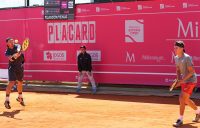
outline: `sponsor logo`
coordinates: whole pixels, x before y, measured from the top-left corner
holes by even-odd
[[[138,10],[142,10],[143,8],[143,6],[142,5],[138,5]]]
[[[150,9],[154,8],[150,6],[139,5],[137,6],[138,10]]]
[[[200,61],[200,57],[198,56],[190,56],[192,57],[192,61],[200,62],[198,61]],[[175,56],[176,56],[174,52],[172,52],[171,63],[174,63]]]
[[[77,8],[77,13],[81,13],[81,11],[82,13],[81,8]]]
[[[121,7],[120,6],[116,6],[116,11],[121,11]]]
[[[125,41],[126,43],[139,42],[144,42],[144,20],[140,19],[142,20],[126,20],[125,23]]]
[[[160,9],[164,9],[165,7],[165,5],[164,4],[160,4]]]
[[[131,9],[126,7],[120,6],[116,6],[116,11],[129,10]]]
[[[165,80],[165,83],[173,83],[174,81],[174,79],[169,78],[165,78],[164,82]]]
[[[95,43],[96,41],[96,22],[94,21],[83,21],[81,22],[63,22],[47,23],[47,29],[48,43]]]
[[[66,61],[66,51],[44,51],[44,61]]]
[[[96,12],[100,12],[100,10],[101,12],[100,7],[96,7]]]
[[[87,53],[89,53],[92,59],[92,61],[96,61],[100,62],[101,60],[101,51],[97,50],[87,50]],[[80,51],[77,51],[77,57],[79,55]]]
[[[86,51],[91,55],[92,61],[101,61],[101,51]]]
[[[187,3],[183,3],[183,8],[188,8],[188,4]]]
[[[160,62],[164,60],[164,57],[162,56],[154,56],[146,55],[142,55],[142,60],[149,61],[153,61]]]
[[[195,4],[189,3],[184,2],[182,5],[184,5],[181,7],[185,8],[198,7],[200,6],[199,4]]]
[[[77,8],[77,13],[86,13],[91,11],[88,9],[81,8]]]
[[[126,63],[135,63],[136,62],[134,53],[131,53],[127,51],[126,54]]]
[[[111,9],[106,8],[96,7],[96,12],[109,11]]]
[[[199,30],[199,22],[197,21],[189,21],[189,22],[184,24],[180,18],[178,18],[178,38],[182,37],[189,38],[199,38],[199,32],[198,34]]]
[[[176,8],[174,7],[176,6],[172,5],[160,4],[160,9],[171,8]]]

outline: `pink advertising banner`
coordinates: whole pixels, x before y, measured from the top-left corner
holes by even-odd
[[[0,50],[0,69],[6,69],[8,61],[4,54],[6,48],[5,39],[10,36],[22,42],[27,36],[30,40],[30,47],[25,53],[26,62],[25,63],[25,80],[32,80],[65,81],[77,81],[77,56],[80,45],[86,45],[87,51],[91,54],[93,62],[93,69],[95,80],[99,83],[128,84],[163,85],[169,85],[176,77],[175,70],[173,45],[175,40],[183,40],[186,45],[186,52],[192,56],[196,71],[199,79],[200,69],[200,54],[199,50],[200,46],[199,28],[200,16],[200,5],[199,0],[179,0],[173,1],[164,0],[160,1],[116,2],[113,3],[95,4],[85,4],[76,6],[75,20],[43,20],[43,16],[44,12],[43,7],[10,9],[0,10],[0,41],[1,45]]]

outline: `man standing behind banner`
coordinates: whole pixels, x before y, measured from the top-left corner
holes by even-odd
[[[81,89],[82,81],[85,73],[86,74],[87,74],[88,77],[92,85],[92,93],[95,94],[96,92],[96,88],[95,81],[93,77],[92,70],[92,62],[90,54],[89,55],[86,51],[86,47],[85,46],[81,46],[80,48],[80,52],[78,56],[78,68],[79,72],[78,81],[77,89],[77,93],[79,93]]]
[[[17,88],[19,96],[18,97],[16,100],[23,106],[25,106],[22,95],[22,88],[24,72],[23,64],[24,62],[24,57],[22,53],[20,53],[21,49],[21,46],[18,44],[14,44],[14,40],[11,38],[7,38],[6,41],[7,46],[7,50],[6,50],[5,54],[9,61],[8,70],[9,82],[6,89],[6,97],[5,102],[4,104],[7,109],[11,109],[9,98],[11,91],[12,88],[16,81],[17,81]]]

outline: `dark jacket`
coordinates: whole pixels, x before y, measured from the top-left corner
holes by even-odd
[[[16,68],[21,67],[21,66],[24,62],[24,56],[22,53],[17,59],[11,58],[15,61],[10,62],[12,61],[9,61],[9,66],[13,67],[11,68]],[[6,53],[5,51],[5,56],[11,56],[19,51],[17,51],[18,45],[19,44],[15,44],[13,49],[7,48]]]
[[[78,68],[79,72],[84,71],[90,71],[91,73],[92,67],[91,58],[90,53],[89,55],[86,51],[84,54],[82,53],[81,52],[78,56]]]

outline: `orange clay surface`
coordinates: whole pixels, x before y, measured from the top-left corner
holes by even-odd
[[[172,123],[176,120],[179,115],[178,97],[172,97],[134,96],[122,96],[110,95],[72,94],[55,94],[24,92],[25,101],[27,105],[26,107],[22,107],[15,99],[17,96],[16,92],[12,93],[10,97],[11,103],[11,109],[9,110],[5,109],[3,104],[5,97],[5,92],[0,91],[0,128],[172,128]],[[192,123],[192,119],[194,118],[194,111],[187,106],[186,109],[184,119],[184,125],[180,128],[200,128],[200,123]],[[194,100],[199,105],[200,100]]]

